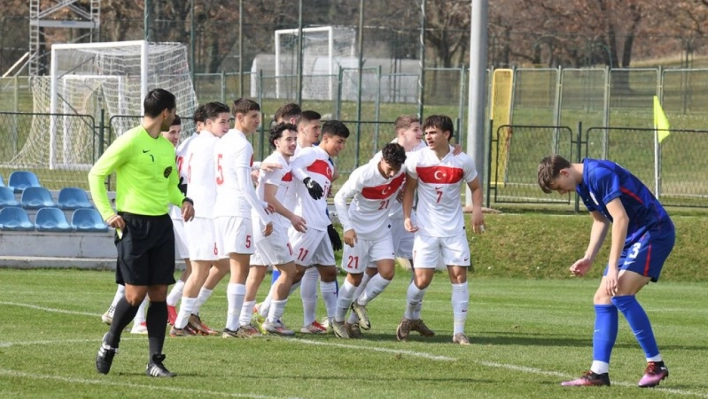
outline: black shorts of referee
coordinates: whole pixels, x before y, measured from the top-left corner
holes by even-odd
[[[122,231],[122,238],[116,233],[115,240],[117,255],[116,282],[121,285],[126,284],[138,286],[171,285],[175,283],[174,275],[175,267],[175,244],[172,220],[168,214],[157,216],[138,215],[125,212],[118,212],[125,222],[125,227]]]

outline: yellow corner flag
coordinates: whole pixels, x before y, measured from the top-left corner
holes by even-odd
[[[654,96],[654,104],[653,108],[654,118],[654,127],[658,132],[658,140],[660,144],[664,139],[670,135],[670,128],[668,120],[664,112],[657,96]]]

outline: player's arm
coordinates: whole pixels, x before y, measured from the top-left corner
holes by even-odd
[[[481,184],[479,180],[479,176],[476,176],[472,181],[466,182],[471,192],[472,196],[472,207],[473,207],[471,219],[473,232],[480,233],[484,231],[484,217],[482,211],[483,196],[483,192]]]
[[[612,217],[612,229],[611,246],[608,263],[608,277],[615,277],[614,281],[610,280],[608,287],[608,294],[613,295],[617,292],[617,280],[619,269],[618,262],[624,247],[629,223],[629,218],[623,205],[618,196],[606,204],[608,211]]]
[[[273,207],[276,212],[290,220],[291,224],[297,231],[304,232],[306,231],[306,223],[305,219],[297,215],[288,209],[277,200],[276,194],[279,188],[277,184],[264,183],[264,197],[267,203]]]
[[[570,268],[571,272],[575,275],[582,276],[591,268],[592,264],[604,241],[607,233],[610,222],[602,213],[596,210],[591,210],[590,213],[593,219],[593,224],[591,228],[590,240],[584,256],[583,258],[576,261]]]
[[[291,172],[294,177],[304,184],[308,191],[308,192],[313,199],[318,200],[323,196],[324,192],[323,188],[305,172],[306,168],[316,160],[316,155],[313,150],[303,150],[303,152],[291,162]]]
[[[337,215],[342,226],[344,234],[344,242],[351,247],[353,247],[357,241],[357,237],[349,216],[347,203],[355,196],[357,192],[361,191],[361,186],[359,168],[351,174],[349,178],[336,194],[334,200],[335,207],[337,211]]]
[[[130,159],[131,153],[131,141],[119,137],[110,145],[93,166],[89,172],[88,179],[91,195],[97,209],[101,215],[104,221],[108,221],[116,216],[115,212],[112,208],[109,201],[105,184],[105,179],[119,167],[124,164]],[[114,227],[123,227],[121,226],[114,226],[110,224]]]
[[[407,230],[412,232],[417,230],[417,227],[412,224],[411,218],[415,194],[418,184],[418,180],[415,178],[408,172],[406,176],[406,184],[404,194],[403,192],[402,206],[404,217],[404,225]]]
[[[266,225],[270,223],[270,219],[267,213],[263,202],[258,199],[250,177],[250,165],[236,165],[235,169],[235,173],[238,186],[243,188],[246,200],[257,213],[262,222]]]

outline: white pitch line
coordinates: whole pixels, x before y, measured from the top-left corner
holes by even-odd
[[[165,386],[161,386],[110,381],[95,379],[89,379],[73,378],[49,375],[26,373],[12,370],[0,369],[0,376],[6,376],[24,378],[38,380],[52,380],[66,383],[123,387],[145,389],[156,391],[167,391],[182,394],[190,394],[207,395],[223,397],[264,399],[300,399],[295,397],[286,397],[272,396],[250,393],[234,393],[185,388]]]
[[[510,364],[482,361],[473,361],[474,363],[491,368],[499,368],[533,374],[545,375],[562,378],[574,378],[571,375],[564,373],[533,368],[529,367]],[[692,396],[704,398],[708,398],[708,395],[700,392],[695,392],[671,388],[657,387],[653,390],[685,396]],[[632,383],[611,381],[612,386],[633,387],[637,387],[637,385]]]
[[[435,355],[423,352],[417,352],[408,350],[388,349],[390,348],[373,347],[361,345],[355,345],[343,344],[328,342],[316,341],[301,339],[284,339],[285,342],[290,341],[312,345],[329,346],[349,349],[362,350],[362,349],[377,352],[391,353],[396,354],[407,355],[415,357],[419,357],[432,360],[447,361],[455,361],[458,359],[450,357]]]
[[[78,315],[85,316],[98,317],[102,316],[100,314],[85,312],[74,311],[61,309],[51,308],[34,305],[21,303],[9,302],[4,301],[0,301],[0,305],[5,305],[22,307],[39,310],[50,312],[66,314]]]

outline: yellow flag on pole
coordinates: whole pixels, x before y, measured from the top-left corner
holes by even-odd
[[[658,140],[660,144],[664,139],[670,135],[670,128],[668,120],[664,112],[657,96],[654,96],[654,104],[653,108],[654,118],[654,126],[657,131],[658,135]]]

